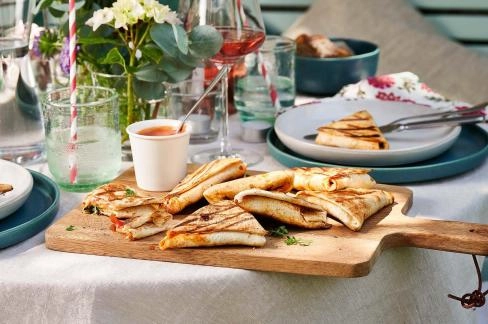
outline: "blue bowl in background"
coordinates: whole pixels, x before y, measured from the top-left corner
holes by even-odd
[[[315,95],[331,96],[336,94],[342,87],[348,84],[355,83],[370,76],[374,76],[377,70],[379,58],[380,50],[376,44],[366,41],[347,38],[331,38],[332,41],[337,42],[341,41],[345,43],[355,52],[354,56],[334,58],[319,58],[299,56],[297,54],[295,65],[296,90],[301,93]]]

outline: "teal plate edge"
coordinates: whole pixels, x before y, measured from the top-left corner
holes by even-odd
[[[418,182],[443,178],[460,174],[475,168],[483,163],[488,155],[488,134],[485,130],[478,126],[463,126],[461,133],[450,149],[434,158],[416,163],[392,167],[369,167],[371,170],[370,174],[377,182],[391,184]],[[330,164],[314,160],[295,153],[286,147],[279,139],[273,129],[267,133],[267,144],[271,155],[279,162],[288,167],[356,167],[353,166]]]
[[[0,221],[0,249],[8,247],[23,241],[35,235],[45,229],[52,221],[56,215],[59,208],[60,194],[58,186],[48,177],[36,171],[29,170],[33,177],[34,183],[33,189],[23,206],[11,215]]]

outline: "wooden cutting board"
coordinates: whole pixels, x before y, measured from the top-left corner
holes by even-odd
[[[103,216],[83,214],[80,207],[75,208],[48,228],[45,235],[46,245],[49,249],[68,252],[195,264],[257,270],[343,277],[357,277],[367,275],[383,250],[399,246],[406,246],[482,255],[488,255],[488,225],[407,217],[403,215],[412,205],[412,192],[406,188],[388,185],[377,185],[381,189],[389,191],[396,197],[394,205],[386,207],[367,220],[360,232],[353,232],[338,223],[334,222],[332,228],[327,230],[305,230],[288,228],[292,236],[311,241],[310,246],[286,245],[283,238],[267,237],[267,243],[263,248],[235,247],[192,248],[161,251],[157,246],[164,234],[159,234],[137,241],[127,241],[122,234],[111,232],[109,219]],[[121,182],[136,187],[134,172],[131,168],[113,182]],[[173,221],[175,223],[182,219],[185,215],[177,215]],[[69,232],[65,229],[72,225],[75,229]],[[195,167],[189,165],[189,172]],[[147,193],[155,196],[159,193]]]

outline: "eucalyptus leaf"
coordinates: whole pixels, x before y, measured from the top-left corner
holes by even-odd
[[[164,88],[162,83],[147,82],[136,79],[133,84],[136,97],[146,100],[151,100],[160,99],[164,97]]]
[[[177,82],[185,80],[192,72],[194,68],[186,65],[177,59],[169,57],[165,57],[160,65],[161,69],[166,72],[169,78],[168,81],[174,83],[172,82]]]
[[[161,83],[162,82],[167,81],[168,78],[165,72],[159,66],[155,65],[148,65],[138,69],[134,74],[137,79],[142,81],[151,82]]]
[[[112,48],[107,54],[101,62],[101,64],[117,64],[121,65],[126,71],[126,66],[125,61],[122,55],[118,49],[116,48]]]
[[[186,55],[180,52],[178,55],[178,60],[182,63],[190,67],[196,67],[202,63],[202,58],[196,57],[192,55],[191,54],[190,52],[187,54]]]
[[[221,34],[212,26],[205,25],[201,25],[196,27],[190,32],[189,37],[190,42],[189,47],[190,52],[193,56],[201,58],[206,58],[211,57],[218,53],[222,46],[223,42],[223,38]]]
[[[172,57],[176,57],[179,51],[174,32],[172,26],[169,24],[165,23],[163,24],[156,24],[151,27],[150,34],[152,39],[159,48],[166,54]]]
[[[186,32],[181,25],[175,25],[177,24],[173,25],[172,26],[173,31],[177,45],[177,46],[181,53],[186,54],[188,53],[188,45],[189,41]]]

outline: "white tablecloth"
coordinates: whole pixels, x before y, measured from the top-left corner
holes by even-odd
[[[47,250],[44,245],[44,231],[24,242],[0,251],[0,323],[189,323],[285,323],[289,322],[338,323],[463,323],[476,322],[476,316],[486,316],[486,310],[464,310],[459,303],[447,298],[448,293],[460,295],[475,289],[477,284],[473,263],[469,255],[410,248],[398,248],[386,251],[380,256],[369,275],[361,278],[349,279],[307,276],[192,265],[66,253]],[[458,176],[440,180],[406,185],[414,192],[414,200],[408,216],[423,216],[488,224],[488,164],[486,160],[481,167]],[[239,122],[234,115],[231,119],[232,141],[236,147],[246,147],[264,153],[264,160],[253,168],[259,170],[272,170],[284,167],[268,154],[266,144],[249,144],[239,141]],[[58,218],[79,204],[85,194],[62,192]],[[217,145],[216,143],[190,147],[191,153]],[[31,167],[48,174],[46,163]],[[488,316],[478,322],[486,321]]]

